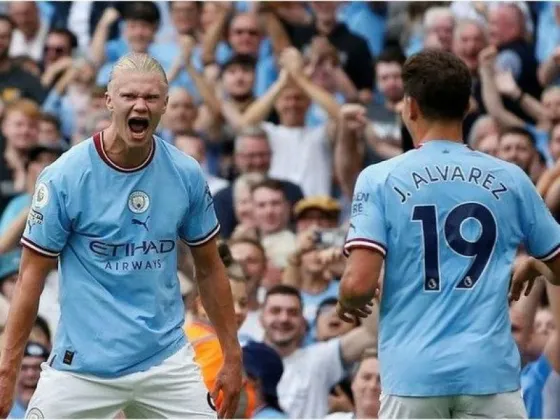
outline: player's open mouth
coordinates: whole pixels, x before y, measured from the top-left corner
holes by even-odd
[[[149,126],[149,120],[145,118],[137,117],[133,117],[128,120],[128,125],[132,133],[142,135],[143,133],[144,135],[147,130]]]

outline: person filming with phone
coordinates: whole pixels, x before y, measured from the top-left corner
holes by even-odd
[[[344,267],[344,261],[341,251],[345,236],[345,231],[338,227],[338,220],[341,208],[338,202],[331,197],[315,196],[300,200],[294,207],[294,213],[296,221],[297,241],[295,249],[288,258],[288,263],[282,277],[282,283],[300,289],[304,308],[304,316],[309,325],[314,325],[318,306],[324,299],[337,296],[339,280]]]

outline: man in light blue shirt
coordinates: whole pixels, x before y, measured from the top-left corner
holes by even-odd
[[[33,323],[45,278],[58,260],[61,315],[52,353],[27,412],[29,418],[112,418],[122,409],[128,418],[149,417],[186,417],[215,418],[212,400],[221,392],[223,399],[219,415],[231,415],[236,409],[241,383],[241,351],[237,340],[231,292],[216,246],[219,227],[213,208],[213,200],[197,162],[153,134],[167,105],[168,85],[164,70],[156,60],[144,54],[127,54],[114,65],[107,93],[107,106],[112,115],[112,123],[106,130],[77,145],[44,170],[38,179],[26,228],[21,242],[24,247],[19,278],[6,327],[0,362],[0,415],[6,415],[9,408],[25,341]],[[193,363],[193,351],[183,334],[184,311],[177,274],[177,240],[182,240],[190,247],[196,269],[198,287],[205,309],[216,329],[224,355],[224,364],[212,396],[205,389],[198,367]]]
[[[520,355],[511,334],[508,299],[512,265],[519,245],[524,243],[528,253],[550,264],[555,272],[560,272],[560,229],[526,174],[517,166],[469,149],[462,141],[462,122],[469,108],[471,78],[468,68],[458,57],[442,51],[427,50],[412,57],[404,64],[403,73],[405,96],[402,118],[417,148],[395,158],[368,167],[359,175],[354,191],[350,224],[345,250],[349,259],[340,287],[339,313],[344,320],[351,315],[362,316],[370,311],[368,304],[376,294],[378,277],[383,263],[385,272],[380,307],[379,352],[382,390],[380,418],[526,418],[520,390]],[[519,271],[514,278],[511,298],[516,298],[528,276]]]

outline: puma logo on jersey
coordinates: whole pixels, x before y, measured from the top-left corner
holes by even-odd
[[[132,220],[132,224],[136,225],[140,225],[144,227],[147,230],[145,231],[149,231],[149,229],[147,225],[147,223],[150,217],[148,215],[148,218],[143,223],[141,220],[134,218]]]

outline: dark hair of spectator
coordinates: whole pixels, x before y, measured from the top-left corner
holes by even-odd
[[[238,65],[244,69],[252,71],[255,71],[257,63],[257,59],[249,55],[243,54],[235,54],[226,62],[222,65],[220,75],[222,75],[226,70],[235,65]]]
[[[404,64],[402,75],[405,95],[416,100],[424,119],[431,121],[462,121],[467,113],[469,106],[472,82],[470,72],[462,60],[450,53],[437,50],[426,50],[412,56]]]
[[[279,396],[273,395],[264,394],[263,397],[264,403],[265,401],[265,406],[270,407],[282,413],[286,412],[281,408],[278,397]]]
[[[61,124],[58,118],[54,115],[49,113],[43,112],[40,116],[39,120],[45,122],[49,123],[55,126],[56,129],[59,133],[61,129]]]
[[[534,148],[536,146],[536,142],[535,138],[532,133],[524,128],[520,127],[509,127],[505,129],[500,133],[499,140],[501,141],[504,136],[509,135],[518,135],[526,137]]]
[[[155,3],[151,2],[131,2],[124,5],[122,15],[124,20],[134,20],[147,22],[158,26],[160,21],[160,13],[158,8]]]
[[[405,55],[402,52],[400,48],[396,47],[387,47],[379,55],[376,60],[376,64],[381,63],[397,63],[401,65],[401,66],[405,63],[406,59]]]
[[[299,301],[301,306],[303,307],[303,304],[300,292],[297,288],[287,285],[279,284],[272,287],[267,291],[265,299],[265,303],[267,302],[270,296],[278,295],[291,296],[296,297]]]
[[[286,200],[286,198],[284,188],[282,182],[276,179],[267,178],[253,186],[252,191],[253,192],[257,190],[257,189],[264,188],[272,190],[281,192],[283,195]]]
[[[70,44],[71,49],[74,50],[78,45],[78,41],[76,35],[71,31],[65,28],[54,28],[50,30],[49,30],[48,34],[56,34],[66,36]]]
[[[91,90],[91,97],[97,99],[105,98],[105,94],[107,91],[107,86],[93,86]]]

